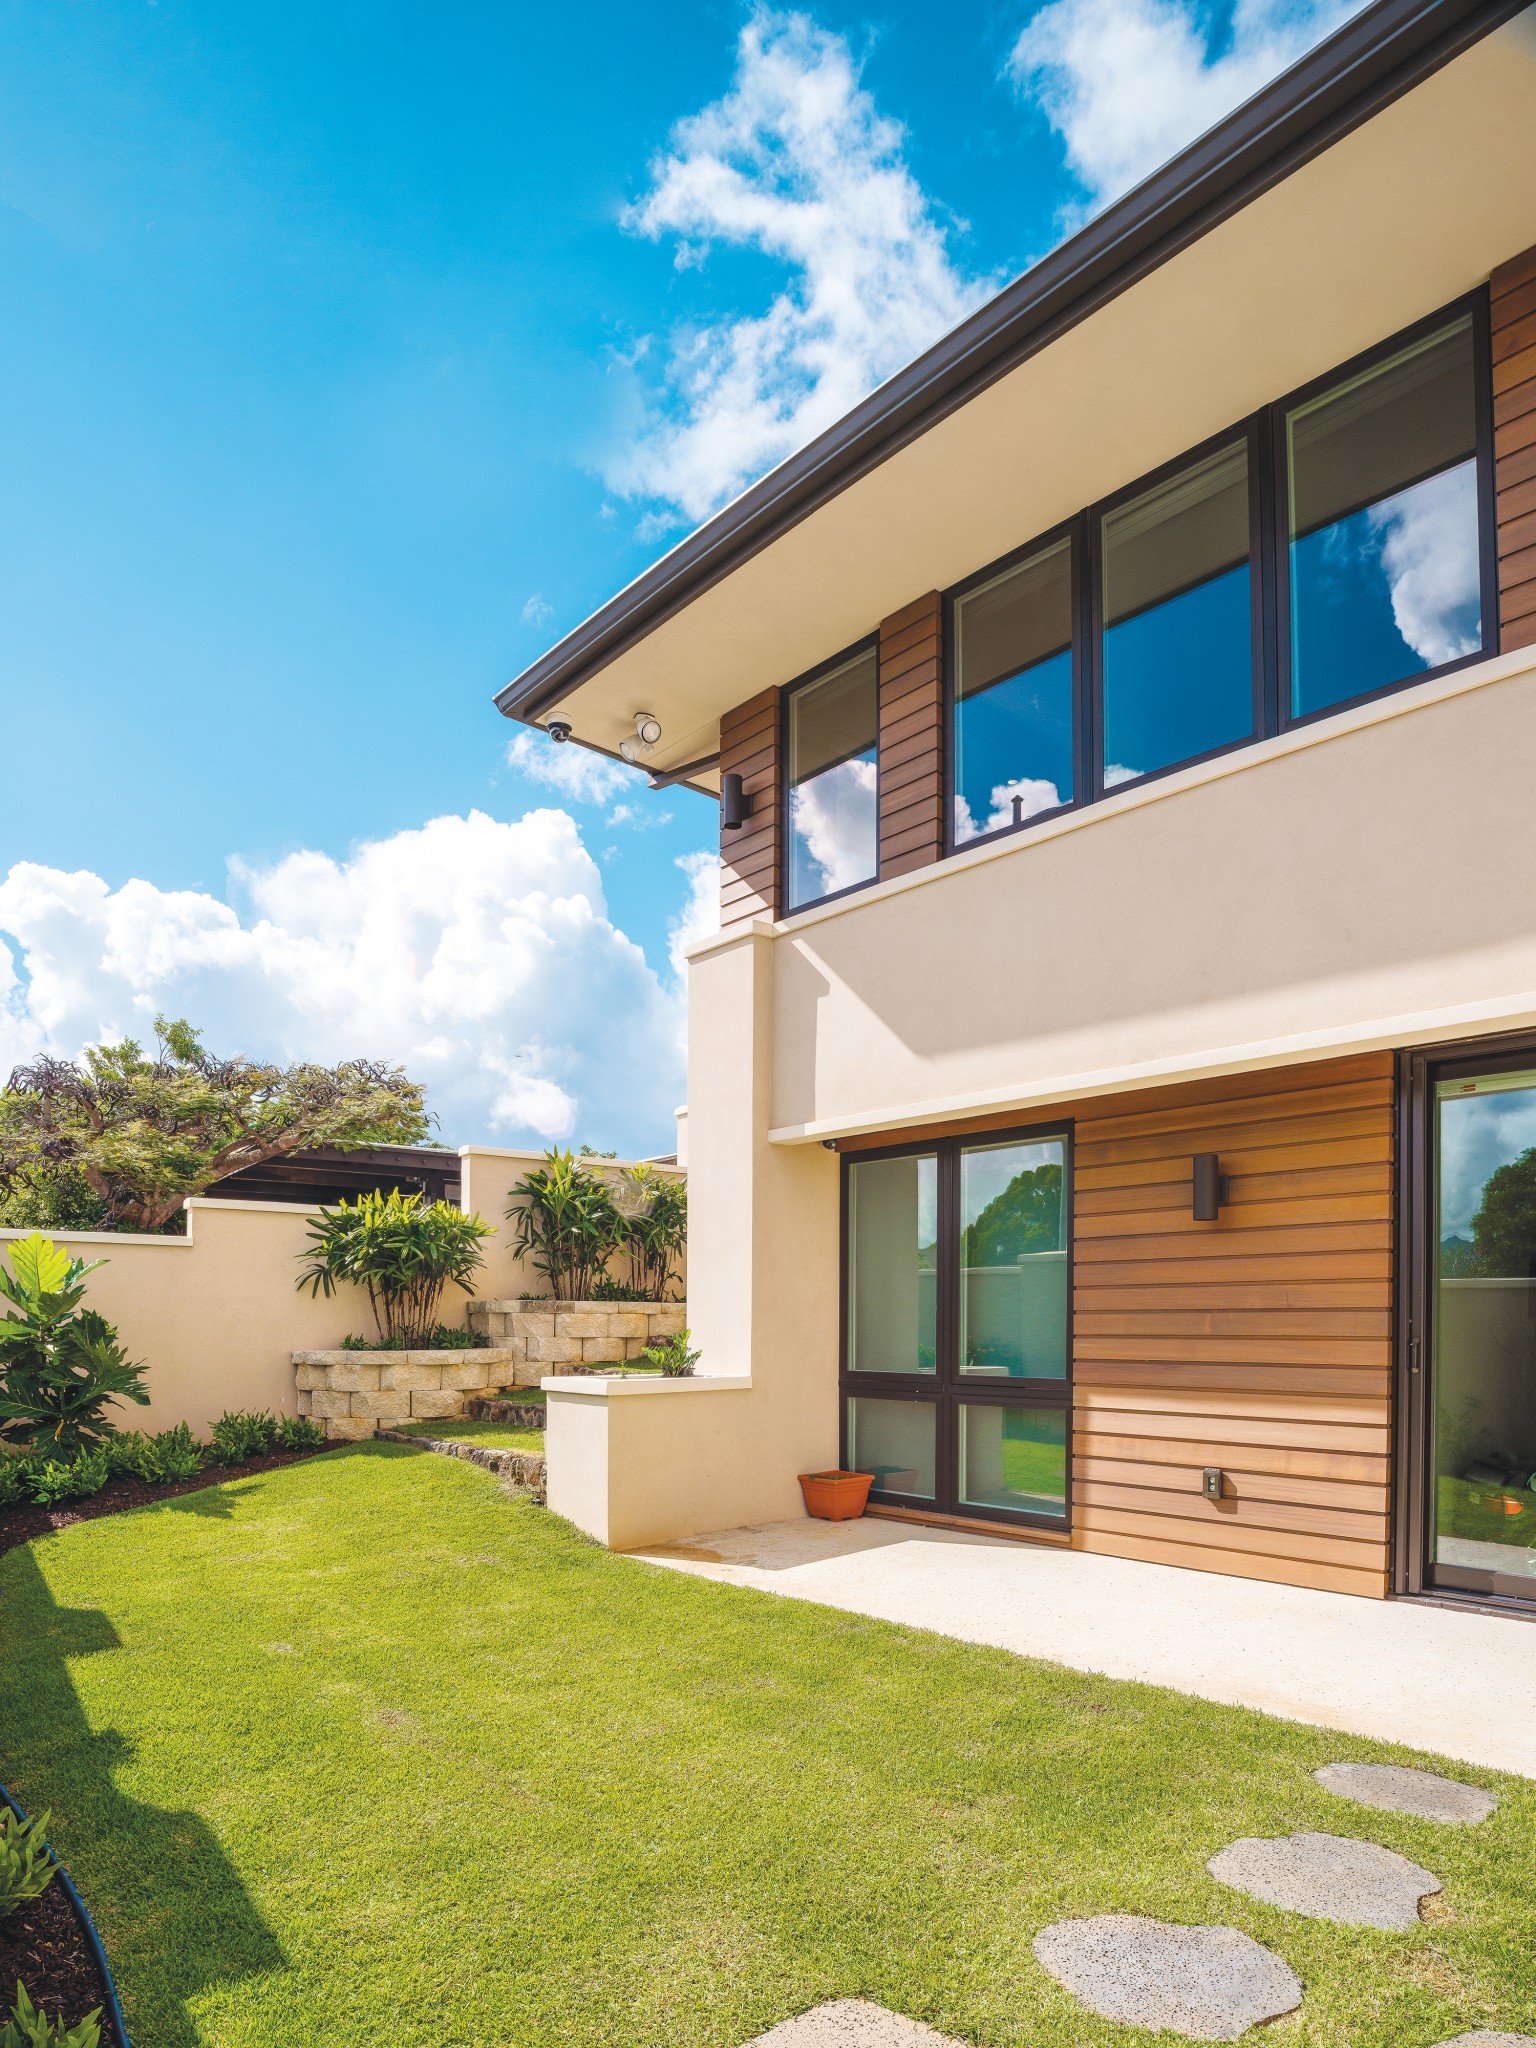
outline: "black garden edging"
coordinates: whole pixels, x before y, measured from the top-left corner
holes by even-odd
[[[85,2009],[99,2002],[101,2008],[102,2048],[131,2048],[110,1966],[90,1914],[66,1869],[55,1854],[56,1877],[40,1900],[32,1903],[34,1909],[61,1890],[97,1978],[96,1994]],[[54,2013],[55,2000],[47,1983],[26,1985],[35,2003]],[[28,1815],[5,1786],[0,1784],[0,1801],[25,1822]],[[15,1994],[14,1983],[0,1985],[0,2012],[8,2013]],[[71,2023],[77,2023],[84,2013],[71,2014]],[[29,1912],[29,1907],[18,1908],[18,1916]]]

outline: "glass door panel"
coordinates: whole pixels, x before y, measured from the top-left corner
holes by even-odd
[[[882,1399],[861,1395],[849,1399],[847,1428],[849,1469],[873,1474],[875,1491],[931,1504],[935,1497],[937,1405],[927,1400]]]
[[[959,1369],[961,1376],[1064,1379],[1067,1371],[1067,1258],[1065,1232],[1065,1138],[966,1147],[960,1157],[960,1241],[961,1257]]]
[[[848,1370],[861,1373],[932,1375],[936,1369],[938,1156],[929,1153],[853,1163],[848,1177]]]
[[[1067,1415],[1065,1409],[1042,1409],[995,1402],[962,1402],[959,1411],[957,1500],[962,1506],[1066,1519]]]
[[[1430,1253],[1432,1262],[1431,1493],[1428,1508],[1431,1580],[1443,1585],[1536,1598],[1536,1069],[1439,1079],[1435,1092],[1435,1178]]]

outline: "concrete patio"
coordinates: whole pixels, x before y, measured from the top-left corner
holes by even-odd
[[[802,1520],[733,1530],[634,1554],[669,1568],[906,1624],[1121,1679],[1145,1681],[1209,1699],[1536,1777],[1536,1720],[1530,1711],[1536,1638],[1531,1622],[1402,1602],[1376,1601],[875,1519],[836,1523]]]

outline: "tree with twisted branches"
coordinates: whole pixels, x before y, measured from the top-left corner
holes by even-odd
[[[80,1062],[44,1057],[15,1070],[0,1095],[0,1213],[62,1226],[163,1231],[186,1199],[236,1171],[318,1145],[350,1150],[373,1144],[418,1144],[429,1132],[423,1089],[396,1066],[365,1060],[289,1066],[209,1055],[187,1021],[158,1018],[153,1057],[131,1039],[87,1050]],[[48,1216],[50,1206],[84,1213]]]

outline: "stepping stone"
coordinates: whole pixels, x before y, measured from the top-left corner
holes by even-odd
[[[1244,1838],[1216,1854],[1205,1867],[1216,1880],[1268,1903],[1308,1917],[1389,1930],[1409,1929],[1420,1924],[1419,1900],[1443,1890],[1439,1878],[1396,1853],[1371,1842],[1319,1833],[1303,1833],[1276,1839]]]
[[[856,1999],[833,2001],[781,2023],[745,2044],[745,2048],[965,2048],[958,2041],[879,2005]]]
[[[1438,2044],[1438,2048],[1536,2048],[1536,2038],[1528,2035],[1496,2031],[1476,2031],[1462,2034],[1449,2041]]]
[[[1292,1970],[1275,1954],[1239,1930],[1221,1926],[1178,1926],[1140,1916],[1111,1915],[1060,1922],[1043,1930],[1034,1941],[1034,1954],[1045,1970],[1094,2012],[1126,2024],[1175,2031],[1196,2040],[1233,2041],[1255,2024],[1293,2011],[1302,2001],[1303,1986]]]
[[[1320,1768],[1312,1774],[1329,1791],[1374,1809],[1392,1811],[1444,1823],[1473,1825],[1488,1819],[1499,1803],[1493,1793],[1430,1772],[1402,1766],[1337,1762]]]

